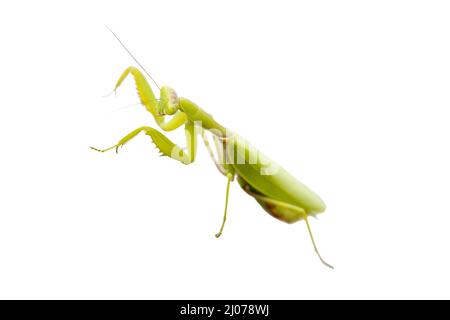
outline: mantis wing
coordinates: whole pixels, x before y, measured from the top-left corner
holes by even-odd
[[[237,174],[256,191],[263,196],[297,206],[305,210],[306,214],[315,214],[325,211],[326,206],[322,199],[280,166],[268,158],[242,138],[236,135],[236,136],[227,141],[227,160],[233,160],[232,162]]]

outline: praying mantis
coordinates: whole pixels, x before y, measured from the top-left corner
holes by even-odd
[[[117,153],[119,148],[123,146],[142,132],[149,136],[161,154],[186,165],[193,163],[196,157],[197,143],[197,135],[201,136],[206,147],[218,170],[227,178],[225,206],[222,222],[219,232],[215,235],[218,239],[222,234],[227,217],[230,183],[236,179],[241,188],[250,196],[254,198],[264,210],[277,219],[290,224],[301,220],[305,221],[313,247],[320,261],[326,266],[333,269],[321,256],[316,245],[307,216],[314,216],[325,211],[326,206],[322,199],[284,169],[268,158],[240,136],[221,125],[209,114],[187,98],[179,97],[174,89],[167,86],[159,86],[126,47],[113,31],[108,28],[124,48],[159,89],[160,93],[158,100],[141,70],[132,66],[127,68],[122,74],[115,85],[114,92],[118,89],[126,78],[131,75],[134,79],[141,104],[150,112],[159,128],[165,131],[171,131],[184,126],[187,147],[183,149],[170,140],[158,130],[149,126],[142,126],[132,131],[121,139],[117,144],[105,149],[90,148],[100,152],[104,152],[115,149]],[[206,131],[212,135],[216,154],[209,142]]]

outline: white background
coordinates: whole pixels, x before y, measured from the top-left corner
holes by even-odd
[[[2,3],[0,10],[0,132],[1,138],[0,179],[0,298],[289,298],[449,298],[450,239],[449,166],[450,5],[443,1],[150,1],[107,1],[65,2],[35,1]],[[230,193],[229,217],[222,239],[214,239],[222,218],[226,181],[215,169],[201,144],[196,162],[188,167],[159,156],[147,137],[139,136],[118,153],[94,153],[88,146],[108,147],[131,130],[143,125],[155,125],[150,115],[139,104],[132,80],[127,80],[115,96],[106,97],[124,68],[135,64],[104,26],[112,27],[159,83],[173,86],[179,94],[196,102],[223,124],[235,130],[317,192],[327,202],[327,211],[311,223],[322,255],[337,268],[333,272],[322,265],[315,256],[303,221],[289,226],[270,217],[234,183]],[[183,145],[183,129],[168,136]]]

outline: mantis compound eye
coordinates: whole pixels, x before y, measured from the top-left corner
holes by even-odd
[[[179,99],[174,89],[171,88],[167,86],[163,86],[161,89],[160,94],[160,102],[158,108],[158,112],[163,115],[172,115],[178,110],[179,106]]]

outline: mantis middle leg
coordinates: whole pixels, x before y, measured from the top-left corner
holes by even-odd
[[[225,207],[224,212],[223,219],[220,230],[219,231],[215,236],[217,238],[219,238],[222,234],[226,222],[227,216],[227,210],[228,206],[229,192],[230,184],[233,179],[233,175],[230,171],[228,174],[227,172],[227,181],[226,194]]]
[[[227,212],[229,196],[229,190],[231,181],[233,181],[235,172],[233,168],[227,164],[222,161],[223,150],[224,146],[218,143],[217,139],[214,135],[214,139],[218,160],[214,155],[214,153],[205,134],[205,130],[201,129],[201,133],[204,143],[208,150],[210,156],[213,161],[220,172],[227,177],[226,197],[225,202],[225,206],[223,218],[221,226],[219,232],[214,236],[217,238],[221,237],[226,222],[227,216]]]
[[[227,176],[227,169],[225,166],[223,156],[223,152],[222,147],[218,144],[217,139],[218,138],[214,136],[214,141],[217,153],[217,159],[210,145],[208,138],[204,129],[201,129],[201,135],[204,143],[212,160],[216,166],[216,167],[219,171],[221,173],[225,176]]]

